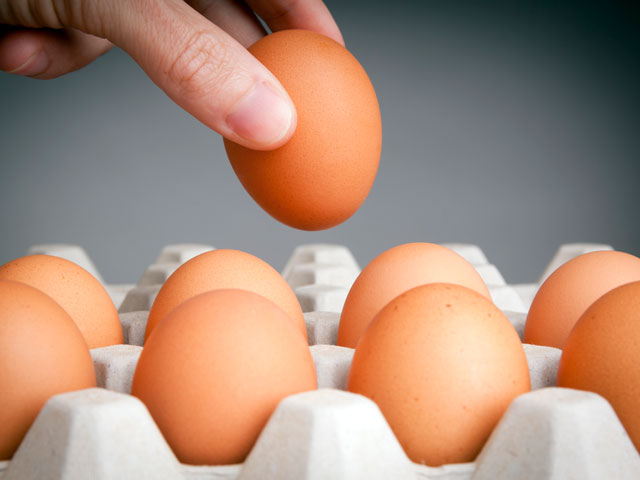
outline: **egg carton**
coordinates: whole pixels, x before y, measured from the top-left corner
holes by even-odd
[[[560,349],[524,344],[533,390],[514,399],[474,462],[430,467],[410,461],[375,403],[363,396],[344,391],[354,350],[336,345],[339,316],[348,290],[361,270],[348,248],[337,245],[306,245],[296,248],[282,272],[302,304],[319,389],[287,397],[277,407],[243,464],[218,466],[194,466],[179,463],[143,403],[130,394],[133,375],[141,352],[148,312],[161,285],[180,264],[213,246],[184,244],[167,246],[135,285],[106,285],[119,311],[126,344],[91,349],[98,387],[54,396],[45,404],[11,461],[0,462],[0,480],[55,479],[249,479],[436,479],[440,480],[529,479],[640,479],[640,457],[607,400],[593,393],[555,387]],[[477,246],[465,244],[444,244],[466,258],[476,268],[489,287],[494,302],[502,309],[522,338],[526,312],[541,281],[548,275],[548,268],[538,283],[509,285]],[[35,246],[29,251],[60,255],[97,271],[82,248],[66,245]],[[561,246],[551,264],[556,266],[583,252],[612,248],[605,245],[575,244]]]

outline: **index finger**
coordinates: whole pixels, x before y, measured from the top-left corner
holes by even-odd
[[[247,0],[246,3],[260,16],[273,32],[288,29],[303,29],[317,32],[329,37],[344,45],[343,37],[332,15],[322,0]]]

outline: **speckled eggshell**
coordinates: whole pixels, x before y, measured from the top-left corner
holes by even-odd
[[[530,307],[525,324],[523,341],[527,343],[554,347],[562,349],[572,329],[580,317],[591,304],[607,292],[625,283],[640,280],[640,258],[620,251],[597,251],[584,254],[569,260],[554,271],[540,287]]]
[[[118,314],[113,301],[104,287],[93,275],[75,263],[59,257],[47,255],[29,255],[11,261],[0,267],[0,280],[9,280],[21,282],[37,288],[55,300],[71,317],[77,325],[90,348],[95,348],[124,343],[124,337]]]
[[[380,311],[364,334],[355,351],[348,379],[347,390],[370,397],[378,405],[408,456],[415,462],[435,466],[444,464],[473,461],[508,406],[515,397],[530,390],[530,378],[524,350],[517,333],[503,313],[487,298],[470,289],[458,285],[435,283],[413,288],[394,299]]]
[[[295,294],[283,277],[270,265],[257,257],[243,251],[227,249],[216,249],[199,255],[191,259],[178,268],[165,282],[158,293],[149,314],[145,335],[146,340],[160,320],[172,310],[185,301],[199,294],[215,289],[241,289],[254,292],[274,302],[288,314],[291,321],[307,340],[307,333],[302,310]]]
[[[51,298],[41,291],[23,283],[0,280],[0,460],[10,459],[42,407],[52,395],[96,386],[96,379],[92,360],[86,343],[79,329],[67,312]]]
[[[464,258],[452,250],[438,244],[417,242],[399,245],[387,250],[372,260],[360,273],[349,292],[340,317],[337,345],[354,348],[363,333],[373,318],[388,302],[401,293],[419,285],[437,282],[459,284],[472,289],[490,299],[490,294],[483,280],[474,267]]]
[[[599,394],[609,401],[627,431],[635,446],[640,452],[640,281],[620,286],[608,292],[593,303],[581,316],[569,336],[563,351],[559,366],[557,381],[558,386],[591,391]]]
[[[290,95],[297,112],[297,126],[294,135],[283,147],[270,151],[253,151],[225,139],[224,145],[233,169],[246,190],[264,210],[279,221],[296,228],[307,230],[317,230],[330,228],[348,219],[363,203],[373,184],[380,160],[382,135],[380,111],[374,89],[365,71],[353,55],[340,44],[318,33],[301,30],[285,30],[268,35],[249,47],[249,51],[275,75]]]
[[[168,315],[157,325],[142,351],[133,380],[132,393],[144,402],[174,452],[182,463],[214,465],[238,463],[244,460],[279,401],[289,395],[317,388],[315,371],[309,347],[284,311],[272,302],[252,292],[231,289],[207,292],[186,301]]]

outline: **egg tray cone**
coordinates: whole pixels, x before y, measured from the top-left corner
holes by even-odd
[[[278,405],[243,465],[193,466],[179,463],[143,404],[129,393],[144,336],[149,309],[163,281],[183,262],[213,246],[184,244],[167,246],[136,285],[106,285],[119,309],[126,344],[91,350],[99,387],[54,396],[46,403],[11,461],[0,462],[0,480],[53,479],[303,479],[565,479],[640,478],[640,457],[608,402],[597,394],[554,387],[560,354],[558,348],[524,345],[531,377],[532,392],[521,395],[512,402],[474,462],[433,467],[416,464],[408,459],[376,404],[365,397],[344,391],[354,349],[336,346],[339,313],[351,283],[360,271],[348,248],[336,245],[306,245],[296,248],[283,272],[303,307],[319,389],[287,397]],[[472,262],[490,288],[491,295],[522,337],[526,311],[539,284],[507,285],[479,248],[468,244],[446,244]],[[78,246],[36,246],[41,253],[69,252],[76,258],[85,259]],[[561,247],[555,258],[564,255],[566,260],[594,247],[588,243]]]

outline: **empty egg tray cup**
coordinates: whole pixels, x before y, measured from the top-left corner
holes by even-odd
[[[148,312],[161,285],[179,265],[213,246],[185,244],[166,246],[154,263],[147,268],[137,285],[105,285],[118,308],[126,344],[91,350],[99,387],[53,396],[45,405],[11,461],[0,462],[0,480],[53,479],[285,479],[499,479],[607,479],[640,478],[640,457],[608,402],[597,394],[555,387],[560,349],[524,344],[530,372],[532,392],[521,395],[512,402],[474,462],[433,467],[417,464],[408,459],[376,404],[365,397],[344,391],[354,349],[336,346],[339,316],[347,294],[360,270],[351,252],[341,245],[306,245],[296,248],[282,273],[297,295],[303,310],[319,389],[284,398],[275,411],[243,464],[201,467],[179,463],[143,404],[130,394],[133,375],[142,347]],[[522,338],[527,311],[540,283],[558,266],[579,254],[612,247],[593,244],[570,244],[561,246],[538,283],[509,285],[477,246],[466,244],[444,244],[472,262],[487,284],[495,304],[504,312]],[[72,245],[41,245],[30,248],[29,253],[45,253],[73,260],[102,280],[97,270],[83,249]]]

